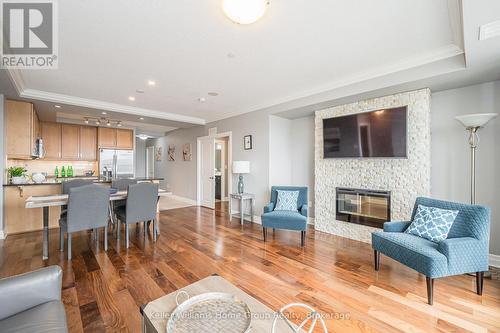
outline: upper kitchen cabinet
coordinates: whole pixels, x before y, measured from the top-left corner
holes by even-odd
[[[61,129],[61,124],[57,123],[49,122],[41,122],[41,136],[44,142],[45,154],[45,159],[61,159],[61,136],[62,138]]]
[[[134,145],[134,135],[133,130],[123,129],[117,129],[117,135],[116,133],[117,142],[116,147],[122,149],[133,149]]]
[[[134,137],[133,130],[125,129],[108,128],[104,127],[98,127],[98,144],[99,148],[108,148],[129,149],[133,149],[134,145]]]
[[[116,146],[116,133],[117,135],[116,129],[112,128],[99,127],[98,130],[98,144],[100,148],[115,148]]]
[[[80,129],[80,160],[92,161],[97,160],[97,128],[88,126],[81,126]]]
[[[38,117],[31,103],[10,100],[6,100],[5,108],[6,132],[6,153],[8,158],[19,159],[31,159],[35,148],[35,140],[40,137],[40,126]]]
[[[80,125],[63,124],[61,126],[61,159],[66,160],[75,160],[80,159]]]

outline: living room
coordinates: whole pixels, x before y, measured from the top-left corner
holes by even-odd
[[[0,332],[98,332],[103,331],[166,332],[500,332],[500,160],[500,4],[494,0],[469,1],[449,0],[315,3],[243,0],[144,4],[133,0],[117,8],[110,4],[46,1],[53,16],[51,49],[57,61],[29,65],[12,43],[14,28],[7,29],[11,59],[0,67],[1,154],[4,159],[0,247]],[[11,1],[1,1],[3,9],[15,23],[17,6]],[[84,33],[88,15],[95,17],[95,24]],[[47,35],[35,29],[32,33],[44,43]],[[44,6],[31,9],[46,17]],[[132,29],[120,28],[125,21]]]

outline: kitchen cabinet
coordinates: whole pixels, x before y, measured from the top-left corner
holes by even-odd
[[[129,149],[133,149],[134,145],[134,135],[133,130],[125,129],[108,128],[104,127],[98,127],[98,144],[99,148],[108,148]]]
[[[50,195],[55,194],[61,194],[61,184],[53,185],[31,185],[9,186],[4,186],[4,217],[5,233],[12,234],[31,231],[43,230],[43,215],[42,208],[25,208],[25,200],[30,196]],[[60,211],[60,207],[49,207],[49,228],[57,228]]]
[[[123,129],[116,129],[117,133],[116,136],[116,140],[117,142],[116,147],[122,149],[133,149],[134,145],[134,135],[133,130]]]
[[[62,136],[61,131],[61,124],[52,122],[41,122],[41,136],[44,142],[45,155],[44,159],[49,159],[56,160],[61,159],[61,140]]]
[[[75,160],[80,159],[80,125],[63,124],[61,126],[61,159],[66,160]]]
[[[98,143],[100,148],[115,148],[116,146],[116,136],[117,134],[116,129],[112,128],[99,127],[98,130]]]
[[[97,128],[89,126],[80,126],[80,137],[79,141],[80,155],[80,160],[91,161],[97,160]]]
[[[38,117],[32,103],[10,100],[6,100],[5,106],[6,152],[8,158],[17,159],[30,159],[34,151],[36,139],[40,137],[40,127]]]

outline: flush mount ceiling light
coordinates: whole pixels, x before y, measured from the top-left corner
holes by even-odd
[[[155,86],[156,84],[156,82],[152,80],[148,80],[147,82],[149,86]]]
[[[145,140],[149,138],[149,136],[145,134],[140,134],[136,136],[142,140]]]
[[[134,96],[130,96],[127,98],[131,101],[135,101],[135,97]]]
[[[56,105],[53,106],[56,108],[61,108],[61,106],[56,104]]]
[[[269,0],[222,0],[222,8],[226,16],[233,21],[239,24],[250,24],[255,22],[259,20],[264,14],[269,4]]]

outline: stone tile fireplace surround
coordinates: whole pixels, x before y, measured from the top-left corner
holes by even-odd
[[[336,187],[391,191],[391,220],[406,220],[410,218],[416,196],[430,196],[431,183],[430,178],[431,173],[430,92],[429,88],[402,93],[366,100],[316,111],[315,118],[315,229],[364,242],[371,242],[371,232],[380,229],[369,226],[336,220]],[[359,158],[323,159],[323,123],[321,119],[388,108],[398,107],[408,105],[408,158]]]

